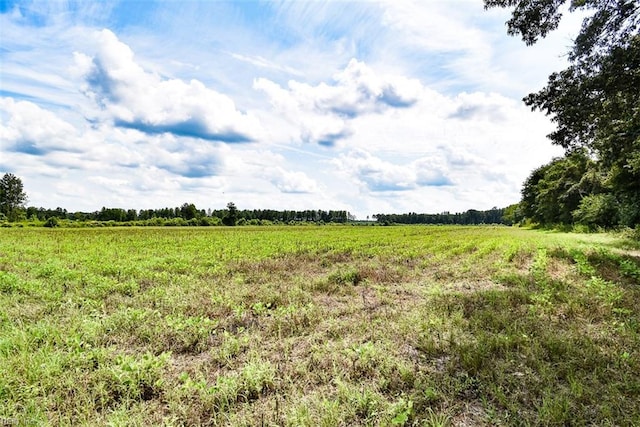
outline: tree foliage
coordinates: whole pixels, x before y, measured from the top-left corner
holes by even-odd
[[[605,227],[611,227],[616,225],[619,220],[619,212],[618,203],[615,197],[610,194],[597,194],[587,196],[582,199],[578,208],[573,212],[573,216],[576,222],[592,227],[600,226]]]
[[[461,213],[453,213],[445,212],[437,214],[417,213],[413,212],[402,214],[378,214],[372,216],[378,223],[387,224],[447,224],[466,225],[489,224],[500,224],[511,225],[518,222],[521,219],[516,211],[517,207],[513,205],[509,207],[499,209],[495,207],[490,210],[482,211],[471,209]]]
[[[223,224],[227,225],[228,226],[234,226],[237,224],[238,220],[238,210],[236,206],[233,202],[229,202],[227,205],[227,212],[223,218]]]
[[[579,10],[592,12],[589,16],[584,19],[581,30],[570,53],[572,60],[585,58],[605,52],[612,47],[624,45],[628,39],[636,34],[640,25],[640,19],[638,15],[639,4],[638,0],[491,0],[484,0],[485,8],[499,7],[512,9],[512,17],[507,22],[508,34],[515,36],[519,35],[527,45],[535,44],[539,39],[544,37],[557,28],[561,20],[564,6],[569,2],[569,11],[573,12]]]
[[[551,74],[545,87],[538,92],[525,97],[524,102],[534,110],[539,110],[550,116],[557,128],[548,136],[553,143],[563,147],[569,155],[576,150],[585,150],[595,163],[584,171],[594,175],[595,171],[605,177],[605,188],[600,188],[594,193],[579,193],[580,198],[605,192],[611,196],[592,198],[590,204],[597,200],[608,200],[607,206],[617,206],[619,223],[633,225],[640,223],[640,34],[640,0],[485,0],[485,8],[504,7],[512,9],[512,17],[507,23],[509,35],[519,35],[527,45],[533,44],[558,26],[567,2],[570,12],[580,10],[589,12],[569,54],[570,65],[564,70]],[[523,201],[527,207],[527,215],[531,215],[531,189],[536,188],[549,194],[562,189],[556,188],[552,191],[542,185],[533,185],[546,170],[534,170],[523,188]],[[569,222],[585,216],[566,215],[566,209],[560,206],[562,222]],[[575,194],[558,194],[561,204],[563,199],[572,199]],[[543,202],[544,196],[536,194],[539,202]],[[535,210],[540,211],[546,207],[536,206]],[[550,213],[550,217],[557,219],[557,215]],[[564,187],[569,190],[575,188],[569,185]]]
[[[583,151],[576,151],[562,158],[557,158],[533,171],[523,185],[521,207],[525,216],[536,222],[544,224],[562,224],[571,223],[574,218],[574,212],[579,206],[584,197],[604,191],[602,179],[596,168],[594,161]]]
[[[3,177],[0,180],[0,212],[4,215],[11,221],[15,221],[23,208],[27,200],[27,194],[24,192],[22,180],[16,176],[10,173],[5,173]]]
[[[227,224],[236,224],[259,225],[274,223],[346,223],[352,215],[348,211],[338,210],[305,210],[301,211],[293,210],[277,210],[265,209],[239,210],[234,203],[229,203],[226,209],[209,210],[199,209],[192,203],[185,203],[181,206],[173,208],[169,207],[157,209],[141,209],[143,210],[103,207],[100,211],[88,212],[70,212],[62,208],[50,209],[31,207],[26,208],[26,214],[28,218],[35,218],[42,221],[55,217],[60,220],[79,221],[92,221],[120,223],[127,223],[134,225],[223,225],[226,217]],[[235,223],[230,219],[235,218]]]

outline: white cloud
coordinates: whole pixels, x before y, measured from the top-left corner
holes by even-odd
[[[379,113],[389,109],[411,107],[417,100],[416,94],[422,87],[417,80],[399,76],[389,76],[379,75],[362,62],[352,59],[343,71],[336,73],[333,77],[333,84],[321,83],[316,86],[291,80],[286,89],[271,81],[264,78],[257,78],[254,83],[254,88],[265,92],[269,97],[274,108],[286,116],[291,124],[298,127],[299,139],[308,142],[318,143],[322,145],[331,146],[352,134],[353,130],[350,125],[350,121],[361,115]]]
[[[464,92],[455,97],[456,110],[450,114],[448,118],[453,118],[463,120],[480,120],[501,123],[506,120],[510,110],[518,109],[518,105],[511,100],[495,93],[486,93],[480,92],[468,93]]]
[[[2,148],[6,150],[35,155],[41,155],[51,151],[78,151],[76,129],[70,124],[48,111],[29,101],[16,101],[12,98],[0,98],[0,112],[3,118],[0,128],[0,139]]]
[[[342,172],[366,187],[371,192],[401,191],[412,190],[422,186],[436,186],[451,185],[452,181],[448,177],[443,162],[434,158],[421,158],[406,164],[395,164],[378,158],[363,150],[355,150],[341,156],[333,162]]]
[[[220,173],[230,178],[229,191],[238,191],[264,193],[272,193],[276,190],[282,193],[297,194],[317,193],[320,189],[318,183],[304,172],[294,170],[285,157],[268,150],[254,150],[249,147],[240,151],[226,153]]]
[[[553,128],[544,115],[530,112],[526,106],[500,95],[477,92],[448,97],[423,87],[417,94],[418,100],[412,107],[401,110],[389,110],[379,114],[360,116],[350,123],[356,131],[343,143],[352,150],[342,155],[333,164],[344,178],[344,182],[353,182],[358,189],[342,197],[357,201],[356,213],[366,209],[370,212],[395,212],[404,211],[437,212],[444,210],[488,209],[494,206],[505,206],[518,201],[521,184],[532,169],[561,153],[560,149],[552,146],[544,136]]]
[[[97,34],[98,52],[90,61],[83,54],[76,54],[78,66],[83,68],[86,78],[86,93],[106,109],[117,125],[137,129],[150,134],[170,133],[180,136],[185,136],[225,142],[239,142],[254,141],[260,137],[261,127],[257,119],[250,114],[239,111],[231,98],[205,86],[202,82],[194,79],[188,82],[178,79],[164,79],[158,75],[144,70],[134,59],[134,52],[109,30],[103,30]]]
[[[272,170],[273,177],[272,175],[271,181],[282,193],[314,193],[318,191],[318,186],[316,182],[308,177],[304,172],[288,171],[281,167],[277,167]]]
[[[421,86],[418,81],[398,76],[380,76],[364,63],[353,58],[343,71],[335,74],[333,78],[336,84],[332,86],[324,84],[313,87],[303,84],[289,84],[295,97],[304,100],[321,112],[331,112],[342,116],[351,117],[366,113],[378,112],[390,107],[408,107],[416,102],[416,92]]]

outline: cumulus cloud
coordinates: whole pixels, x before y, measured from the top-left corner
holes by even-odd
[[[77,151],[77,133],[74,127],[54,114],[28,101],[17,101],[12,98],[0,98],[0,111],[2,118],[0,125],[0,139],[4,150],[33,155],[43,155],[53,151]]]
[[[404,77],[392,76],[379,76],[372,69],[362,62],[352,59],[344,70],[334,75],[335,85],[321,84],[315,87],[299,84],[291,88],[309,102],[313,103],[315,108],[320,111],[328,111],[347,117],[351,117],[366,113],[380,111],[387,107],[407,107],[412,105],[417,101],[416,93],[421,87],[419,82]]]
[[[318,187],[317,183],[303,172],[295,171],[287,171],[281,167],[277,167],[272,170],[273,175],[271,179],[272,184],[276,186],[282,193],[313,193],[317,191]]]
[[[299,138],[303,141],[316,143],[327,146],[332,146],[339,140],[350,136],[353,131],[349,123],[354,119],[365,114],[381,113],[390,109],[407,108],[413,106],[418,100],[418,94],[422,88],[419,81],[399,76],[380,76],[363,62],[352,59],[345,69],[334,75],[332,85],[322,82],[316,86],[291,80],[286,89],[266,78],[257,78],[254,83],[254,88],[265,92],[276,109],[288,117],[289,121],[299,126]]]
[[[134,52],[109,30],[103,30],[97,34],[98,47],[97,52],[92,58],[80,53],[76,54],[76,63],[83,71],[86,83],[85,92],[103,108],[118,126],[136,129],[149,134],[170,133],[176,135],[230,143],[253,141],[260,137],[261,127],[257,119],[248,113],[239,112],[231,98],[205,86],[202,82],[194,79],[188,82],[178,79],[167,79],[144,69],[135,61]]]
[[[425,157],[416,160],[410,164],[410,168],[415,172],[417,186],[435,186],[435,187],[452,185],[453,183],[449,177],[447,172],[449,168],[445,162],[438,158],[429,157]]]
[[[212,147],[193,144],[189,146],[186,144],[177,149],[171,150],[150,150],[150,163],[156,167],[167,171],[173,174],[188,178],[203,178],[217,175],[221,167],[222,158],[218,151]]]
[[[401,191],[411,190],[427,186],[444,186],[453,184],[446,172],[446,165],[438,159],[425,157],[413,161],[408,164],[395,164],[378,158],[363,150],[354,150],[340,157],[332,162],[342,171],[347,174],[371,191],[376,192]]]
[[[446,160],[446,163],[453,168],[465,168],[473,166],[478,167],[486,166],[486,162],[481,158],[476,155],[472,154],[465,148],[460,146],[456,147],[452,147],[445,145],[441,145],[436,148],[443,155]]]
[[[221,173],[229,177],[234,182],[231,189],[236,191],[241,187],[242,191],[250,193],[261,193],[274,194],[274,188],[281,193],[302,195],[300,194],[316,194],[320,189],[318,183],[304,172],[288,164],[286,157],[269,150],[255,150],[243,146],[241,151],[234,147],[233,152],[225,153],[224,161],[221,165]]]

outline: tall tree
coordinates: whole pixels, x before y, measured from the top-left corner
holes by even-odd
[[[594,170],[595,164],[583,151],[578,150],[562,158],[554,159],[549,163],[534,170],[523,185],[521,207],[526,217],[543,224],[571,223],[573,219],[573,213],[579,206],[584,197],[604,191],[599,175]]]
[[[567,69],[551,74],[545,88],[524,98],[524,102],[533,109],[547,113],[556,125],[556,130],[549,135],[550,140],[570,152],[583,147],[597,160],[599,169],[606,174],[611,193],[620,203],[622,222],[631,225],[640,223],[640,34],[640,0],[485,0],[485,8],[503,7],[512,9],[512,17],[507,23],[509,35],[519,35],[528,46],[556,29],[562,17],[563,7],[568,2],[570,13],[579,10],[591,12],[584,20],[580,31],[569,54],[570,65]]]
[[[23,209],[27,200],[27,196],[23,189],[23,184],[21,179],[10,173],[5,173],[0,182],[0,213],[4,214],[8,219],[12,221],[16,220],[21,209]]]
[[[184,219],[189,220],[197,217],[198,215],[198,211],[196,207],[193,203],[189,204],[190,203],[184,203],[180,209],[180,216]]]
[[[235,226],[238,220],[238,216],[239,216],[237,207],[236,206],[233,202],[229,202],[227,205],[227,210],[226,214],[223,219],[223,224],[230,226]]]

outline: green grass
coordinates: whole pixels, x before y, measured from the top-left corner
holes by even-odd
[[[341,227],[49,229],[0,229],[0,423],[23,425],[194,425],[273,426],[640,425],[640,253],[620,237],[603,234],[569,234],[500,227]]]

